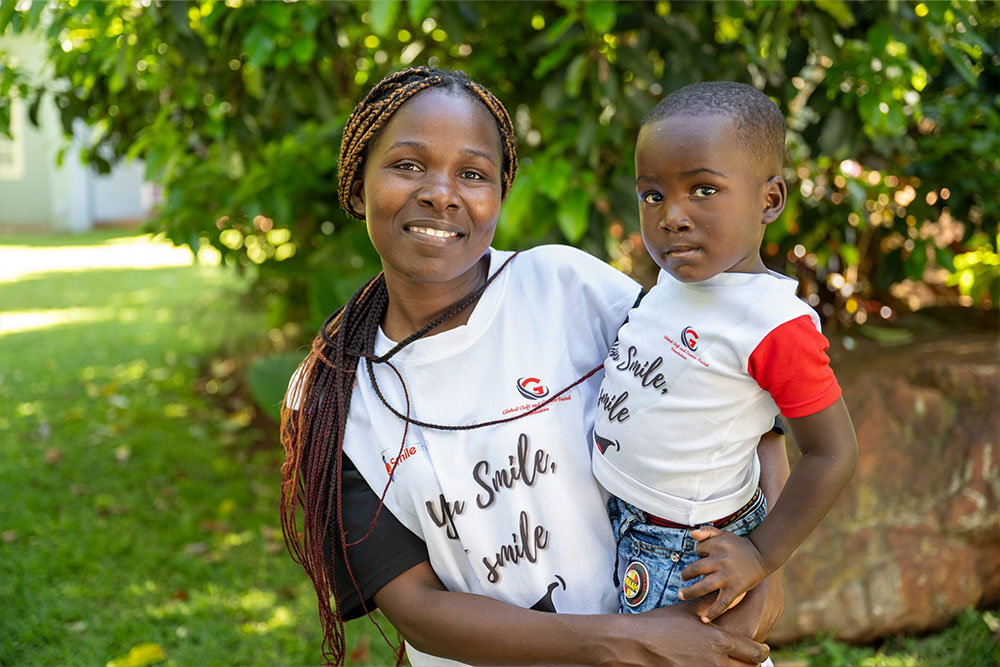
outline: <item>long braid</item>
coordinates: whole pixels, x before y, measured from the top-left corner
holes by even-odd
[[[313,342],[312,349],[291,382],[282,409],[281,437],[285,453],[280,511],[283,536],[292,559],[301,564],[314,584],[323,632],[323,658],[330,664],[342,665],[347,652],[342,614],[330,601],[339,599],[332,558],[328,563],[324,546],[329,543],[331,521],[336,527],[339,546],[350,581],[359,590],[347,555],[348,542],[344,531],[342,493],[343,445],[355,377],[360,359],[371,358],[376,336],[389,301],[384,276],[378,273],[327,320]],[[441,86],[467,91],[483,102],[496,121],[502,152],[501,195],[505,198],[516,175],[517,163],[512,123],[502,104],[487,89],[471,81],[464,73],[418,67],[391,74],[374,87],[356,107],[344,129],[338,165],[338,195],[342,206],[353,218],[364,219],[363,214],[353,209],[350,202],[351,190],[363,175],[367,148],[396,112],[407,101],[424,89]],[[475,302],[491,281],[487,282],[397,347],[397,351]],[[397,651],[397,663],[402,664],[402,645]],[[302,511],[300,532],[298,514],[299,507]]]

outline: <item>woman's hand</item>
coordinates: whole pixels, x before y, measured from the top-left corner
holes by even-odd
[[[704,624],[696,617],[690,602],[636,615],[605,614],[601,615],[557,614],[521,608],[479,595],[446,591],[427,561],[399,575],[376,593],[375,602],[398,631],[419,651],[476,665],[500,664],[505,665],[600,665],[610,667],[721,665],[732,667],[758,664],[768,656],[767,646],[713,624]]]

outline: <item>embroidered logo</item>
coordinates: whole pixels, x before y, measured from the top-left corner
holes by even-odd
[[[681,334],[681,343],[690,350],[693,351],[697,350],[699,336],[695,330],[690,327],[686,327]]]
[[[623,583],[623,590],[625,602],[629,607],[634,608],[640,605],[647,597],[649,590],[649,577],[647,569],[644,564],[638,561],[633,561],[629,565],[625,573]]]
[[[534,400],[546,397],[549,393],[549,389],[543,384],[539,378],[533,377],[522,377],[517,380],[517,390],[522,396],[530,400]]]

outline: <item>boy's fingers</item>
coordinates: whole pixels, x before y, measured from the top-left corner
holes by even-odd
[[[681,573],[682,580],[686,581],[699,576],[710,574],[716,570],[709,559],[702,558],[687,566]]]
[[[732,596],[727,593],[721,589],[716,599],[712,604],[701,616],[701,620],[707,624],[726,611],[732,601]]]
[[[723,533],[720,529],[710,524],[706,524],[695,529],[690,533],[693,539],[700,542],[700,541],[719,536]]]
[[[719,588],[719,586],[712,577],[707,577],[692,585],[681,589],[678,593],[679,597],[684,600],[688,600],[700,597],[710,592]]]

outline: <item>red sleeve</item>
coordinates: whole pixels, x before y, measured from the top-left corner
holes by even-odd
[[[817,413],[834,403],[841,395],[841,390],[829,364],[829,358],[825,353],[829,346],[827,339],[818,331],[807,314],[776,327],[760,342],[750,356],[748,364],[748,372],[764,390],[770,393],[783,416],[790,418],[802,417]]]

